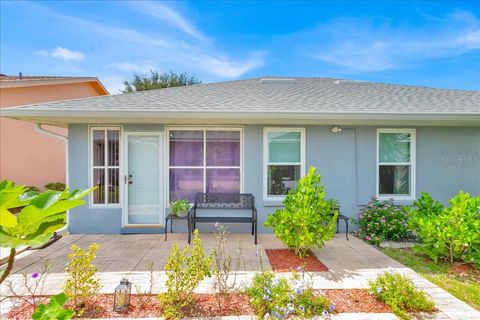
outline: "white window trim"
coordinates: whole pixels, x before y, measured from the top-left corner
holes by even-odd
[[[416,129],[408,128],[377,128],[376,147],[376,198],[383,200],[389,199],[400,200],[416,200]],[[379,165],[410,165],[410,179],[409,183],[410,189],[410,194],[406,195],[398,195],[394,194],[390,195],[379,194]],[[397,162],[393,163],[389,162],[384,162],[380,163],[379,156],[380,156],[379,139],[381,133],[409,133],[411,138],[410,145],[410,162]]]
[[[291,165],[300,164],[300,177],[304,176],[306,172],[306,130],[305,128],[289,127],[264,127],[263,132],[263,201],[281,201],[285,199],[285,195],[280,195],[276,196],[268,195],[268,187],[267,183],[268,175],[268,165],[270,164],[268,160],[269,151],[268,138],[268,132],[300,132],[300,163],[273,163],[276,165]]]
[[[89,175],[89,188],[93,188],[93,168],[94,170],[93,161],[93,130],[101,130],[112,129],[119,130],[119,166],[104,166],[106,167],[119,168],[119,203],[113,203],[95,204],[93,201],[94,194],[90,192],[89,199],[89,208],[106,209],[122,208],[123,198],[123,185],[122,181],[123,173],[123,146],[122,148],[123,139],[122,126],[89,126],[89,142],[88,147],[89,159],[88,163]],[[105,184],[108,184],[108,169],[105,178]],[[108,188],[105,188],[105,199],[107,199],[107,192]],[[105,148],[105,152],[107,152],[108,145]],[[105,158],[105,161],[108,161],[108,158]]]
[[[243,157],[244,143],[243,126],[239,127],[211,126],[172,126],[170,127],[166,127],[165,141],[165,149],[166,149],[164,161],[165,166],[165,205],[168,209],[170,206],[170,201],[169,194],[170,196],[169,184],[170,170],[171,168],[180,169],[198,169],[203,168],[204,172],[203,177],[204,193],[206,190],[206,151],[205,153],[206,145],[206,131],[236,131],[240,132],[240,166],[208,166],[209,169],[222,168],[240,168],[240,193],[244,193],[244,155]],[[203,166],[170,166],[170,142],[169,144],[170,131],[203,131],[204,137]]]

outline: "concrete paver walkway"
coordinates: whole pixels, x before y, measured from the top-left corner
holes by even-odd
[[[166,273],[162,271],[174,240],[182,247],[186,244],[187,234],[169,234],[169,240],[165,243],[163,235],[157,234],[150,235],[68,235],[45,249],[28,252],[15,263],[14,272],[10,279],[21,289],[22,273],[39,272],[47,260],[51,265],[51,272],[45,285],[44,294],[54,294],[60,292],[66,276],[64,272],[67,261],[66,257],[73,243],[85,248],[94,241],[101,245],[94,262],[98,269],[98,275],[103,285],[102,292],[111,294],[121,278],[124,274],[141,290],[146,290],[149,285],[148,261],[154,263],[154,281],[153,291],[157,293],[165,290],[164,284],[166,279]],[[325,248],[313,250],[316,256],[329,268],[328,272],[315,273],[313,277],[313,289],[349,288],[367,288],[369,282],[389,268],[407,275],[411,278],[417,287],[424,290],[432,297],[439,311],[435,316],[437,319],[466,320],[480,320],[480,313],[442,289],[426,280],[415,272],[354,237],[348,241],[341,235],[336,235],[332,240],[327,242]],[[265,257],[265,248],[285,248],[273,235],[259,234],[259,244],[254,246],[252,236],[245,234],[230,234],[227,243],[227,251],[234,257],[239,254],[238,247],[240,242],[246,267],[238,273],[237,280],[238,285],[248,285],[258,268],[257,251]],[[353,314],[337,315],[336,319],[395,319],[392,314],[364,314],[360,317]],[[200,234],[207,253],[216,246],[218,240],[214,234]],[[204,279],[196,291],[199,292],[214,292],[214,279]],[[2,295],[7,294],[7,288],[2,284],[1,291]],[[265,268],[270,268],[266,257],[264,261]]]

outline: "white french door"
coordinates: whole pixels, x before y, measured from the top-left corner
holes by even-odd
[[[123,225],[131,227],[134,226],[159,226],[163,224],[164,216],[163,189],[164,185],[163,180],[163,140],[162,133],[130,132],[124,134],[124,194],[123,217]]]

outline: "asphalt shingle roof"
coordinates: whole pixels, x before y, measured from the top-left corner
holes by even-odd
[[[279,78],[267,77],[233,81],[154,90],[118,95],[96,97],[18,107],[24,110],[37,110],[64,111],[67,115],[69,110],[113,112],[123,111],[190,112],[235,112],[330,113],[395,113],[408,114],[413,113],[480,114],[480,91],[472,91],[441,89],[413,86],[343,80],[328,78]]]

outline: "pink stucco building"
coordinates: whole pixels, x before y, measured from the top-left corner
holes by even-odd
[[[19,184],[32,185],[42,189],[48,182],[65,182],[65,146],[63,141],[43,135],[35,130],[32,123],[1,117],[0,122],[0,181],[6,179],[11,180]],[[8,76],[1,74],[0,79],[0,108],[55,101],[105,95],[109,95],[107,91],[96,77],[54,77],[32,76]],[[52,131],[67,136],[67,130],[53,127],[46,127]]]

